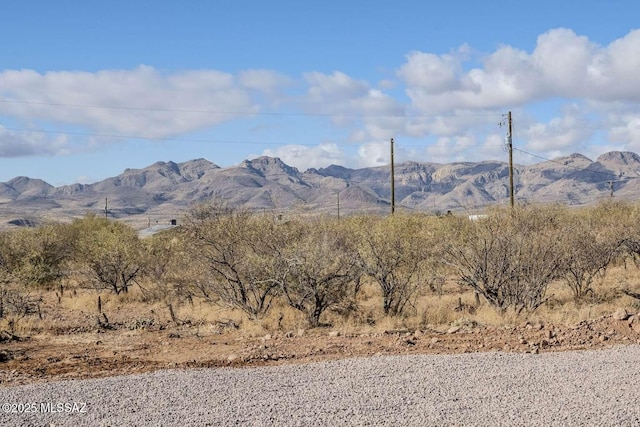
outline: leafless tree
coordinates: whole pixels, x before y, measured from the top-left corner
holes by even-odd
[[[293,232],[282,253],[283,268],[284,274],[281,281],[283,293],[289,305],[305,314],[311,327],[319,326],[321,315],[328,309],[342,304],[354,294],[361,272],[356,251],[352,241],[338,222],[325,219],[302,224],[303,232]]]
[[[579,299],[593,291],[592,287],[595,279],[599,276],[604,276],[609,265],[619,256],[624,245],[630,241],[609,233],[601,224],[594,225],[584,218],[574,217],[564,230],[564,242],[563,263],[562,267],[566,284],[573,293],[574,298]]]
[[[188,249],[194,263],[199,262],[206,274],[196,284],[195,290],[205,297],[239,309],[245,312],[252,318],[258,318],[267,312],[279,289],[278,271],[278,260],[270,244],[277,236],[279,223],[264,215],[253,214],[246,210],[234,210],[221,205],[214,204],[196,207],[186,219],[186,223],[183,228]]]
[[[378,284],[382,292],[384,314],[400,315],[422,287],[422,283],[420,279],[421,264],[425,259],[425,243],[421,238],[419,232],[420,228],[415,219],[408,216],[397,215],[392,217],[382,218],[364,218],[354,221],[360,262],[363,271]]]
[[[453,226],[455,232],[445,250],[445,260],[457,274],[461,283],[470,287],[498,309],[514,308],[518,313],[525,309],[534,310],[546,301],[546,291],[550,282],[560,275],[562,263],[562,246],[557,244],[561,229],[560,224],[556,221],[552,210],[529,207],[514,210],[498,209],[491,212],[488,217],[475,221],[470,221],[465,218],[458,218]]]

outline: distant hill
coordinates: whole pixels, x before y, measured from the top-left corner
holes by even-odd
[[[337,214],[339,203],[340,215],[390,212],[390,166],[354,169],[333,165],[325,168],[300,171],[276,158],[262,156],[225,169],[203,158],[180,163],[158,162],[142,169],[127,169],[120,175],[95,183],[55,187],[39,179],[17,177],[0,185],[0,227],[38,223],[45,220],[65,221],[92,212],[106,216],[122,219],[140,227],[166,223],[181,216],[190,206],[213,199],[220,199],[231,205],[266,211]],[[517,202],[545,203],[556,202],[572,205],[590,204],[607,197],[634,199],[640,197],[640,156],[630,152],[608,152],[593,161],[578,153],[528,166],[514,165],[514,183]],[[474,212],[489,205],[508,203],[509,193],[508,164],[497,161],[445,163],[407,162],[395,165],[396,210],[432,212],[461,211]]]

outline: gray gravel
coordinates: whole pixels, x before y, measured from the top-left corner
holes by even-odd
[[[605,350],[539,354],[484,353],[457,355],[382,356],[309,364],[251,368],[230,368],[164,371],[148,374],[94,380],[70,381],[0,388],[0,426],[54,425],[59,426],[205,426],[234,425],[268,426],[345,425],[476,426],[561,425],[640,426],[640,346],[632,345]],[[14,409],[36,408],[37,413],[5,413],[8,403]],[[41,402],[62,413],[42,413]]]

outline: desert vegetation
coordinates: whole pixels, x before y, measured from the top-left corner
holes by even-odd
[[[640,255],[640,209],[631,204],[609,201],[585,209],[552,205],[491,209],[475,221],[464,215],[397,214],[392,216],[352,216],[340,218],[325,216],[282,217],[236,209],[217,203],[195,207],[181,219],[181,225],[143,239],[126,224],[89,215],[72,222],[6,231],[0,234],[0,329],[14,334],[52,331],[65,334],[64,318],[81,319],[72,328],[96,328],[141,327],[171,322],[237,328],[260,332],[329,326],[357,329],[385,328],[406,325],[448,324],[462,320],[497,323],[534,317],[570,322],[596,316],[620,305],[639,305],[635,296],[640,290],[637,260]]]

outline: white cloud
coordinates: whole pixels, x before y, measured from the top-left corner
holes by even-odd
[[[461,84],[458,77],[461,71],[461,64],[459,60],[451,55],[443,55],[439,56],[434,54],[414,51],[407,56],[407,62],[398,70],[398,76],[410,87],[420,87],[426,94],[436,94],[461,89]]]
[[[6,129],[0,126],[0,157],[7,158],[40,155],[61,155],[68,154],[68,148],[67,139],[64,135],[52,136],[39,132],[18,132]]]
[[[530,53],[505,45],[483,59],[483,67],[462,71],[465,62],[450,55],[438,56],[426,53],[414,52],[408,55],[406,63],[399,67],[397,75],[404,82],[407,95],[412,99],[412,105],[420,111],[431,114],[450,113],[458,109],[481,108],[509,108],[542,99],[565,97],[606,101],[616,99],[640,102],[640,57],[640,30],[635,30],[606,46],[600,46],[568,29],[561,28],[551,30],[539,36],[534,50]]]
[[[524,130],[524,138],[527,148],[539,152],[554,151],[569,154],[577,151],[590,140],[594,132],[595,124],[589,121],[581,109],[576,106],[572,106],[565,109],[562,117],[557,117],[552,119],[547,123],[534,123]]]
[[[622,143],[635,150],[640,150],[640,115],[637,114],[626,117],[621,117],[617,124],[610,129],[609,136],[611,141]]]
[[[85,175],[82,175],[77,177],[74,183],[83,184],[89,184],[97,181],[97,180]]]
[[[254,69],[252,70],[241,71],[238,75],[238,81],[242,87],[273,95],[278,94],[281,88],[289,86],[293,84],[292,79],[274,71],[262,69]]]
[[[370,86],[369,82],[356,80],[341,72],[335,72],[329,75],[317,72],[304,74],[305,80],[309,87],[306,94],[300,101],[303,108],[309,113],[330,115],[334,124],[343,126],[357,124],[363,121],[370,122],[393,116],[404,116],[404,109],[397,101],[380,90]]]
[[[265,151],[303,169],[350,161],[361,167],[388,163],[388,139],[425,139],[424,156],[442,161],[478,158],[482,156],[499,156],[503,130],[496,127],[500,114],[510,110],[520,110],[519,135],[525,148],[543,155],[590,150],[595,138],[599,147],[621,147],[638,151],[640,144],[640,30],[635,30],[606,45],[600,45],[570,29],[556,28],[539,35],[534,48],[528,51],[504,44],[483,57],[466,45],[444,54],[415,51],[408,53],[404,62],[397,67],[395,79],[379,81],[376,85],[338,71],[327,74],[311,70],[297,79],[274,70],[250,69],[233,74],[215,70],[189,70],[167,74],[148,66],[127,70],[37,72],[29,70],[7,70],[0,72],[0,99],[13,102],[0,102],[0,115],[31,129],[50,125],[92,134],[107,134],[168,138],[215,127],[232,120],[280,108],[299,116],[292,125],[286,113],[276,121],[265,115],[248,125],[246,129],[258,129],[270,139],[277,138],[276,129],[286,132],[313,115],[315,130],[319,121],[327,121],[327,134],[314,136],[317,141],[332,136],[334,142],[316,146],[292,145]],[[47,134],[20,132],[9,133],[0,131],[0,157],[36,154],[59,154],[113,139],[69,137],[70,141]],[[411,158],[416,152],[399,148],[398,159]],[[348,141],[338,141],[331,126],[340,127],[340,135],[348,135]],[[358,143],[359,153],[347,155],[356,150],[340,144]],[[404,89],[405,96],[397,98],[390,94]],[[545,118],[535,120],[534,111]],[[548,102],[549,109],[540,113]]]
[[[390,163],[390,142],[371,142],[360,145],[357,152],[358,158],[357,167],[370,167],[386,165]]]
[[[371,167],[389,165],[391,156],[390,140],[383,140],[381,141],[374,141],[362,144],[358,148],[356,157],[353,161],[355,167]],[[423,156],[418,155],[415,149],[394,140],[394,163],[400,163],[408,161],[424,161]]]
[[[282,146],[274,150],[268,149],[263,151],[263,155],[280,158],[282,161],[303,171],[312,168],[322,168],[334,164],[345,165],[345,153],[335,143],[329,142],[325,142],[313,147],[293,144]]]
[[[258,111],[258,107],[251,99],[249,90],[272,90],[280,83],[275,73],[252,71],[242,74],[238,80],[231,74],[213,70],[187,71],[171,75],[164,75],[149,66],[141,66],[132,70],[107,70],[94,73],[61,71],[42,74],[28,70],[10,70],[0,73],[0,97],[16,102],[0,103],[0,114],[24,120],[41,120],[57,122],[78,126],[97,132],[109,132],[154,138],[170,137],[194,130],[210,127],[235,118],[241,113]]]

